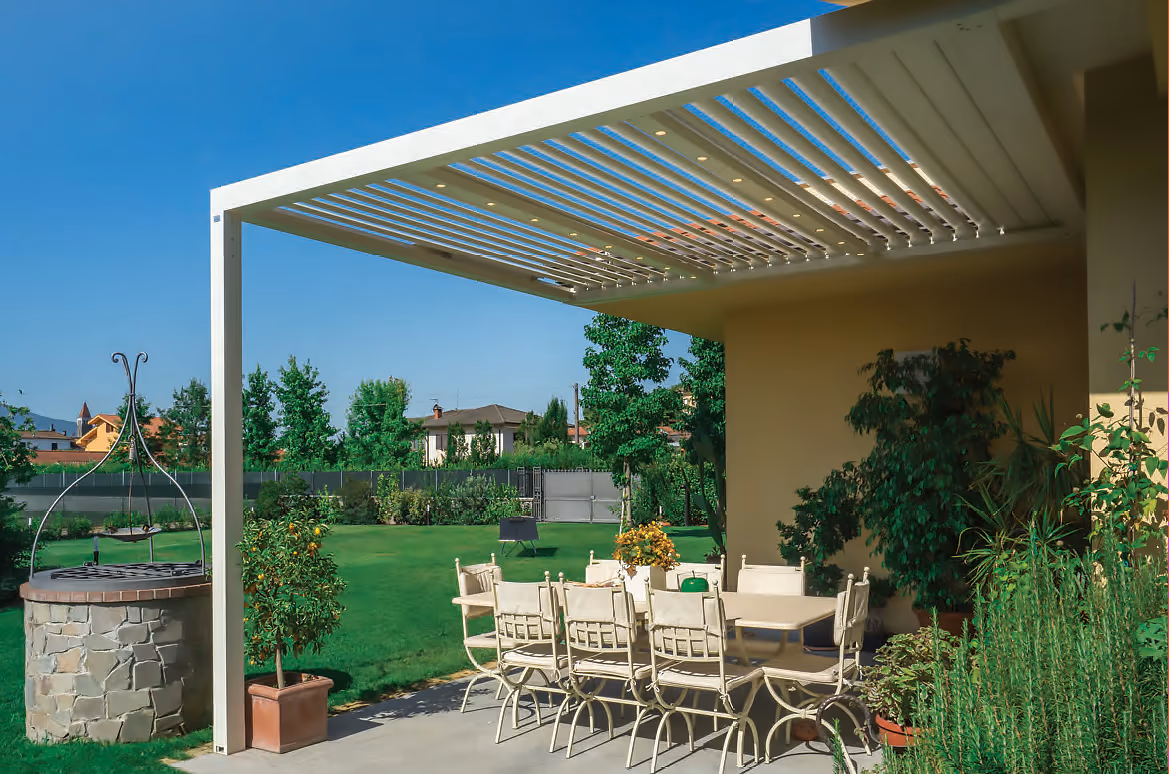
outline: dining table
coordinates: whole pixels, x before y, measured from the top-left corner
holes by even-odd
[[[749,656],[746,650],[744,630],[751,629],[786,632],[799,631],[810,625],[834,616],[837,602],[835,597],[749,593],[723,591],[719,595],[722,600],[727,624],[736,628],[735,646],[738,658],[744,663],[749,663]],[[487,591],[474,594],[455,596],[451,604],[490,609],[494,607],[493,592]],[[647,615],[647,602],[642,599],[634,599],[635,612],[641,619]],[[787,636],[779,641],[776,652],[782,651]]]

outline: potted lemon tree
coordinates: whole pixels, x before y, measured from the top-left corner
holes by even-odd
[[[246,594],[246,654],[252,667],[274,661],[275,672],[248,682],[247,733],[250,746],[282,753],[327,739],[328,694],[333,684],[327,677],[285,670],[283,661],[287,655],[299,656],[308,650],[319,653],[327,636],[338,626],[343,607],[338,600],[345,587],[332,556],[321,549],[329,530],[329,516],[315,496],[290,496],[281,498],[278,507],[250,511],[245,521],[242,540],[238,545],[242,555],[242,573]]]

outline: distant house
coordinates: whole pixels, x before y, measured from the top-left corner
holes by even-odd
[[[468,450],[474,434],[476,423],[485,420],[491,423],[498,454],[514,451],[515,434],[525,417],[525,412],[495,404],[477,408],[446,411],[436,404],[431,415],[422,421],[425,460],[428,465],[439,465],[445,460],[449,442],[449,426],[459,422],[463,429]]]
[[[21,431],[20,436],[26,445],[37,451],[55,451],[71,449],[74,445],[74,437],[62,431],[58,431],[51,425],[49,430]]]
[[[92,416],[86,423],[89,428],[85,433],[76,440],[77,445],[89,452],[103,453],[109,450],[117,439],[122,426],[122,418],[115,414],[100,413]],[[159,433],[163,421],[161,418],[155,417],[141,427],[144,437],[149,438]],[[87,407],[83,406],[83,414],[88,414]],[[81,425],[81,417],[78,418],[79,426]]]

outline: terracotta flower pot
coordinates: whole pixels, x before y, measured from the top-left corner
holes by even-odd
[[[275,688],[276,675],[269,675],[250,681],[247,686],[249,697],[246,728],[247,734],[247,745],[272,752],[283,753],[313,744],[327,739],[328,694],[334,683],[330,679],[310,674],[285,672],[286,687],[282,689]]]
[[[876,721],[879,731],[880,740],[883,745],[894,748],[903,748],[917,745],[917,736],[919,729],[909,726],[902,726],[877,714]]]
[[[937,621],[939,629],[961,638],[963,631],[963,622],[969,621],[973,627],[974,614],[970,612],[937,612]],[[926,628],[932,625],[933,611],[920,609],[915,607],[913,611],[919,623],[919,628]]]
[[[795,740],[805,742],[817,741],[819,738],[818,727],[815,721],[804,719],[799,719],[791,722],[791,737]]]

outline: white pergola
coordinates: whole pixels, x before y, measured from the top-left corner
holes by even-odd
[[[1063,23],[1078,31],[1064,42],[1089,60],[1101,45],[1083,22],[1085,1],[1009,0],[976,3],[927,0],[884,0],[858,6],[216,189],[211,194],[214,648],[214,745],[226,754],[243,748],[242,590],[236,551],[242,517],[241,386],[241,224],[245,222],[584,307],[611,301],[957,251],[1074,236],[1082,230],[1084,213],[1077,175],[1051,125],[1074,95],[1036,86],[1060,61],[1037,72],[1024,44],[1067,35]]]

